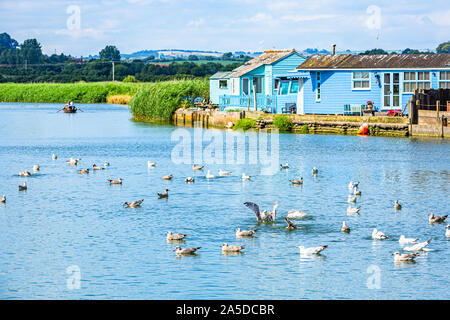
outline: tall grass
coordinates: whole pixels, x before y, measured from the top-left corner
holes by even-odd
[[[181,105],[182,97],[187,96],[202,96],[207,100],[209,97],[209,81],[206,79],[196,79],[192,80],[177,80],[161,82],[149,83],[143,84],[139,89],[131,102],[131,111],[135,120],[140,121],[150,121],[154,120],[159,121],[166,121],[170,120],[174,111]]]
[[[34,102],[63,103],[70,100],[76,103],[106,103],[108,96],[121,95],[128,95],[133,96],[142,84],[111,82],[106,82],[84,83],[78,83],[61,84],[51,83],[27,84],[20,84],[10,83],[0,84],[0,102]]]

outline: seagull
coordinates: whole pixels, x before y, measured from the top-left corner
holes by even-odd
[[[277,200],[274,204],[272,212],[267,212],[269,211],[265,210],[261,213],[258,205],[252,202],[244,202],[244,205],[253,210],[256,216],[257,220],[258,221],[269,222],[273,222],[276,218],[276,212],[278,205],[278,204]]]
[[[300,255],[305,256],[316,254],[318,254],[322,251],[326,249],[329,246],[327,245],[323,245],[325,246],[315,247],[306,248],[303,246],[297,246],[295,247],[300,249]]]
[[[357,182],[350,181],[348,187],[351,192],[356,186],[356,188],[358,187],[360,182],[359,181]]]
[[[166,233],[166,239],[169,241],[179,241],[184,239],[187,235],[178,233],[173,233],[169,231],[167,232]]]
[[[446,234],[445,232],[446,237],[450,237],[450,225],[447,225],[446,228]],[[3,199],[5,199],[5,196],[3,196]]]
[[[407,251],[419,251],[424,249],[431,241],[431,239],[427,240],[427,241],[415,244],[412,246],[408,247],[404,247],[404,250]]]
[[[394,256],[394,261],[397,262],[409,262],[414,261],[415,258],[419,256],[420,255],[416,253],[410,254],[402,254],[398,251],[393,254]]]
[[[303,184],[303,177],[299,177],[299,179],[297,180],[289,180],[292,184],[301,185]]]
[[[226,176],[231,175],[232,172],[230,171],[224,171],[220,169],[219,170],[219,175],[222,176]]]
[[[246,247],[242,245],[228,245],[227,243],[223,243],[222,246],[222,251],[223,253],[228,252],[239,252]]]
[[[444,222],[448,216],[449,215],[441,216],[435,216],[434,213],[430,213],[429,216],[429,223],[437,223],[435,222],[439,223]]]
[[[313,166],[312,173],[314,175],[318,173],[318,168],[314,167]]]
[[[52,154],[52,159],[55,160],[57,159],[57,155],[56,154]]]
[[[158,193],[157,192],[158,196],[159,199],[164,198],[168,198],[168,193],[169,189],[165,189],[165,192],[163,193]]]
[[[289,167],[289,165],[287,161],[285,164],[280,164],[280,168],[283,169],[288,169]]]
[[[34,165],[33,167],[33,171],[39,171],[40,170],[40,166],[38,165]]]
[[[106,161],[104,161],[104,167],[110,166],[110,163]]]
[[[19,172],[19,176],[31,176],[31,173],[29,171],[25,170],[26,171]]]
[[[257,229],[249,230],[241,230],[240,228],[236,228],[236,237],[250,237],[254,235],[257,231]]]
[[[290,230],[298,229],[298,226],[291,221],[287,218],[285,216],[285,220],[288,225],[287,229]]]
[[[78,173],[83,174],[88,174],[89,172],[89,168],[85,169],[83,169],[77,170]]]
[[[353,194],[356,195],[361,195],[361,191],[356,188],[358,187],[354,187],[353,190]]]
[[[400,245],[411,244],[415,244],[420,239],[418,238],[407,238],[403,235],[401,235],[399,241]]]
[[[402,205],[400,204],[399,204],[398,200],[395,200],[395,202],[394,206],[395,210],[401,210],[402,209]]]
[[[187,248],[183,249],[179,246],[177,246],[176,248],[175,246],[176,255],[185,255],[196,254],[194,253],[202,247],[191,248]]]
[[[147,164],[149,168],[151,167],[155,167],[157,163],[155,162],[147,161]]]
[[[347,209],[347,213],[348,215],[353,214],[359,214],[360,208],[362,207],[358,207],[354,208],[350,206],[348,206]]]
[[[210,173],[210,170],[208,170],[206,176],[207,179],[211,179],[216,177]]]
[[[123,180],[122,178],[118,178],[118,180],[115,180],[107,179],[107,182],[108,180],[110,184],[119,184],[121,185]]]
[[[93,164],[93,170],[103,170],[106,168],[104,167],[100,167],[95,164]]]
[[[349,195],[348,198],[347,202],[352,203],[356,203],[357,199],[355,196]]]
[[[246,174],[244,172],[242,175],[242,180],[250,180],[251,178],[251,176],[244,175]]]
[[[201,170],[205,167],[203,166],[196,166],[194,163],[193,165],[193,171],[196,171]]]
[[[6,203],[6,197],[4,194],[1,199],[0,197],[0,203]]]
[[[73,165],[76,166],[81,159],[76,159],[70,158],[70,159],[66,161],[69,165]]]
[[[187,183],[191,183],[195,182],[195,179],[191,177],[187,177],[186,179],[185,177],[185,182]]]
[[[388,239],[390,238],[383,233],[384,232],[379,231],[378,232],[376,228],[374,228],[372,233],[372,237],[373,239],[377,239],[381,240],[384,239]]]
[[[23,184],[24,185],[19,185],[18,187],[20,192],[21,191],[27,190],[27,185],[25,181]]]
[[[125,202],[122,204],[128,208],[136,208],[140,207],[141,203],[145,200],[144,199],[140,199],[142,200],[139,200],[131,202]]]
[[[164,176],[161,178],[164,180],[170,180],[174,177],[173,176],[172,174]]]
[[[307,215],[307,212],[296,210],[290,210],[289,212],[288,210],[287,218],[302,218]]]
[[[345,221],[343,221],[341,231],[345,233],[349,233],[350,231],[350,227],[347,226]]]

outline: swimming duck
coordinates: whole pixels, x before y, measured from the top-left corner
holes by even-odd
[[[173,176],[172,174],[164,176],[161,178],[164,180],[170,180],[174,177]]]
[[[350,227],[347,226],[345,221],[343,221],[341,231],[345,233],[349,233],[350,231]]]
[[[314,175],[318,173],[318,168],[314,167],[313,166],[312,173]]]
[[[34,165],[33,167],[33,171],[39,171],[40,170],[40,166],[38,165]]]
[[[203,166],[196,166],[195,164],[191,165],[193,166],[193,171],[201,170],[205,167]]]
[[[297,180],[288,180],[293,184],[299,185],[303,184],[303,177],[299,177],[299,179]]]
[[[257,231],[257,229],[249,230],[241,230],[240,228],[236,228],[236,237],[250,237],[254,235]]]
[[[78,173],[83,174],[88,174],[89,172],[89,168],[85,169],[83,169],[77,170]]]
[[[139,200],[131,202],[125,202],[124,201],[123,206],[126,206],[128,208],[136,208],[140,207],[141,203],[145,200],[144,199],[140,199],[142,200]]]
[[[177,246],[176,248],[175,246],[176,255],[186,255],[195,254],[196,251],[200,249],[201,249],[201,247],[191,248],[187,248],[183,249],[179,246]]]
[[[56,154],[52,154],[52,159],[55,160],[57,159],[57,155]]]
[[[26,171],[19,172],[19,176],[31,176],[31,173],[29,171],[25,170]]]
[[[185,182],[187,183],[191,183],[195,182],[195,179],[191,177],[187,177],[186,179],[185,177]]]
[[[222,251],[223,253],[228,252],[239,252],[245,248],[245,246],[241,245],[228,245],[227,243],[223,243],[222,246]]]
[[[173,233],[169,231],[167,232],[166,233],[166,239],[169,241],[177,241],[182,240],[188,235],[177,233]]]
[[[0,197],[0,203],[6,203],[6,197],[4,194],[1,199]]]
[[[118,180],[107,179],[107,182],[108,180],[110,184],[120,184],[121,186],[123,179],[121,178],[116,179]]]
[[[429,216],[429,223],[441,223],[445,221],[448,216],[449,215],[441,216],[435,216],[434,213],[430,213]]]
[[[104,167],[106,167],[110,166],[110,163],[106,161],[104,163]]]
[[[104,167],[100,167],[95,164],[93,164],[93,170],[103,170],[106,168]]]
[[[398,200],[395,200],[395,202],[394,206],[395,210],[401,210],[402,207],[401,204],[399,204]]]
[[[168,193],[169,189],[165,189],[165,192],[161,193],[157,193],[158,197],[158,198],[162,199],[160,198],[168,198]]]
[[[19,190],[19,191],[23,191],[27,190],[27,185],[25,181],[23,184],[24,185],[20,185],[18,186]]]

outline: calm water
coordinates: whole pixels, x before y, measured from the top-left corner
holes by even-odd
[[[208,181],[198,172],[195,184],[185,184],[184,177],[192,175],[192,169],[185,165],[174,165],[169,158],[175,143],[170,140],[174,127],[133,123],[126,107],[111,105],[78,105],[85,111],[73,115],[54,112],[62,106],[51,104],[2,104],[0,109],[0,194],[7,194],[7,205],[0,205],[0,298],[5,299],[367,299],[450,299],[450,278],[448,274],[450,243],[445,237],[445,225],[428,225],[427,214],[431,211],[440,214],[449,214],[450,168],[450,145],[449,141],[322,135],[280,135],[280,162],[289,161],[291,168],[271,176],[261,176],[256,166],[207,166],[216,175],[219,168],[234,171],[232,176]],[[429,247],[436,250],[422,255],[415,264],[394,264],[391,254],[400,249],[398,239],[401,234],[432,240]],[[253,213],[241,203],[252,200],[268,210],[276,199],[280,202],[278,222],[273,225],[257,225]],[[176,258],[173,250],[176,245],[165,242],[165,232],[169,230],[189,234],[184,247],[202,247],[197,256]],[[349,180],[360,180],[362,193],[357,204],[362,207],[360,216],[346,216],[348,185]],[[282,217],[291,209],[306,210],[309,216],[296,222],[304,229],[287,232]],[[109,161],[111,166],[102,171],[81,175],[64,161],[70,157],[83,158],[78,169]],[[329,245],[322,255],[308,259],[300,258],[296,245],[314,246]],[[70,290],[67,285],[68,266],[79,266],[81,273],[81,288]],[[220,247],[223,242],[246,245],[245,254],[223,256]],[[256,238],[235,239],[235,227],[248,228],[259,228]],[[366,270],[371,266],[379,271],[379,289],[369,289],[366,282],[375,276]],[[374,226],[391,236],[390,240],[374,241],[369,237]],[[120,203],[145,198],[141,209],[124,209]],[[34,164],[41,165],[41,171],[27,178],[19,177],[17,172],[31,169]],[[171,190],[169,200],[157,200],[156,193],[167,187]],[[290,186],[288,180],[304,175],[304,187]],[[124,186],[109,186],[106,179],[124,177]],[[339,229],[344,219],[352,229],[351,234],[342,234]],[[395,212],[392,206],[396,198],[403,204],[403,210]],[[241,182],[242,171],[255,177],[252,181]],[[28,192],[19,192],[17,186],[27,180]],[[161,175],[174,174],[173,182],[161,181]],[[146,160],[158,161],[157,167],[148,170]],[[320,168],[315,179],[310,173],[313,166]],[[51,160],[52,153],[59,155],[56,161]]]

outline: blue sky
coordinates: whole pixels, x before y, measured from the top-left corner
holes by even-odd
[[[6,32],[20,42],[29,38],[37,38],[43,46],[44,53],[64,53],[78,56],[96,54],[108,44],[116,45],[123,54],[146,49],[190,49],[228,51],[257,51],[274,48],[293,48],[301,50],[307,48],[330,48],[333,43],[337,43],[337,50],[353,49],[360,50],[372,48],[397,49],[411,48],[434,49],[439,43],[450,40],[450,0],[395,1],[291,0],[220,0],[71,0],[0,0],[0,32]]]

